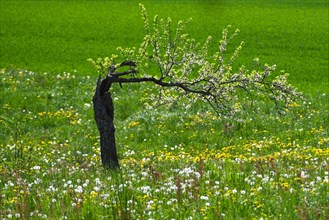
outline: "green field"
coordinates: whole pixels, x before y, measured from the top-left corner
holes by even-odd
[[[144,1],[151,19],[156,14],[163,18],[170,17],[175,21],[193,18],[186,31],[195,39],[202,41],[209,35],[219,39],[223,28],[229,24],[241,31],[233,43],[233,49],[243,40],[245,44],[236,64],[250,65],[256,56],[263,63],[276,64],[278,68],[290,73],[290,83],[304,93],[305,100],[291,106],[291,112],[282,116],[270,110],[263,116],[245,108],[242,120],[219,118],[205,106],[199,103],[187,110],[179,106],[146,110],[141,100],[151,92],[147,84],[115,86],[112,91],[115,103],[115,119],[118,150],[121,167],[121,171],[108,171],[101,166],[98,133],[93,117],[91,98],[94,92],[97,75],[86,59],[110,56],[118,46],[126,47],[139,46],[145,33],[137,1],[11,1],[1,0],[0,5],[0,164],[0,219],[234,219],[329,219],[329,213],[329,59],[329,30],[328,1],[203,1]]]
[[[79,75],[92,74],[92,69],[85,60],[89,58],[105,57],[112,53],[119,46],[138,46],[144,35],[144,30],[139,14],[138,1],[87,1],[82,3],[78,1],[1,1],[1,28],[0,67],[8,67],[9,65],[39,72],[57,73],[78,71]],[[169,16],[176,21],[192,17],[194,21],[190,26],[189,31],[194,38],[202,40],[209,35],[220,36],[223,28],[229,24],[241,30],[240,40],[244,40],[246,45],[240,61],[247,64],[255,57],[259,57],[265,63],[275,63],[280,68],[292,74],[291,78],[296,85],[308,91],[315,92],[323,91],[326,87],[328,68],[328,1],[295,1],[288,3],[281,1],[181,1],[156,1],[146,1],[145,5],[152,17],[156,14],[165,18]],[[318,84],[315,90],[313,84]]]

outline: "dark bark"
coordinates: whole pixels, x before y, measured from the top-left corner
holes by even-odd
[[[109,90],[111,86],[111,78],[106,78],[101,81],[101,76],[99,76],[95,93],[93,97],[93,101],[94,113],[97,126],[100,133],[101,157],[102,163],[104,167],[112,169],[119,168],[119,164],[117,155],[115,137],[114,114],[114,108],[112,98]]]

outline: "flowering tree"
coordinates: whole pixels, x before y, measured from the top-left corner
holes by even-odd
[[[115,136],[115,128],[113,123],[114,115],[114,108],[110,91],[112,83],[134,83],[149,82],[159,86],[159,93],[151,95],[148,103],[152,106],[186,101],[190,104],[199,99],[205,102],[220,116],[224,115],[230,117],[234,116],[241,111],[241,106],[245,98],[241,95],[241,91],[249,94],[253,94],[268,98],[273,101],[278,109],[283,110],[289,107],[296,99],[301,98],[301,94],[287,82],[287,74],[283,72],[275,78],[270,78],[271,73],[275,70],[275,65],[260,65],[258,59],[254,59],[254,65],[249,68],[242,66],[235,72],[232,67],[243,45],[242,41],[231,56],[227,57],[227,44],[237,35],[239,31],[229,34],[230,25],[223,30],[218,52],[210,53],[208,48],[212,40],[211,35],[201,44],[187,34],[183,33],[185,27],[188,22],[179,21],[177,26],[173,29],[171,19],[163,20],[155,16],[150,26],[146,10],[140,3],[141,12],[145,27],[146,34],[139,48],[116,48],[120,55],[114,55],[103,59],[89,60],[100,74],[98,78],[96,90],[93,99],[95,118],[100,134],[101,154],[102,162],[105,167],[114,168],[119,166],[116,149]],[[117,62],[119,56],[122,62]]]

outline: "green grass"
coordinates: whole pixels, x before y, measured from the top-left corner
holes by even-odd
[[[145,94],[149,90],[125,85],[123,93],[117,86],[112,91],[115,96],[117,140],[121,168],[120,172],[107,171],[101,166],[97,128],[93,120],[91,101],[95,80],[86,76],[76,76],[72,74],[60,74],[56,76],[28,71],[2,70],[0,74],[1,96],[1,122],[0,169],[1,203],[0,216],[5,219],[10,217],[38,219],[42,218],[95,219],[166,219],[170,218],[181,219],[231,219],[235,218],[324,219],[328,218],[328,144],[328,94],[317,97],[317,103],[293,107],[294,112],[280,118],[274,112],[261,116],[246,109],[243,122],[226,119],[218,119],[210,112],[202,111],[203,106],[195,106],[189,110],[178,108],[170,109],[144,110],[136,97],[128,96],[127,93]]]
[[[291,73],[291,83],[305,93],[306,100],[298,106],[294,106],[289,114],[280,117],[267,106],[270,111],[263,116],[245,108],[242,120],[219,119],[199,102],[188,110],[178,106],[167,109],[145,110],[141,99],[150,92],[149,85],[124,85],[123,89],[116,85],[111,89],[115,99],[116,133],[121,169],[120,173],[104,170],[100,161],[98,133],[93,117],[91,98],[93,94],[97,77],[85,59],[90,57],[95,58],[112,54],[117,46],[137,46],[143,36],[143,25],[139,15],[138,2],[132,1],[80,1],[1,1],[0,92],[0,218],[33,219],[172,219],[328,219],[329,126],[328,77],[328,3],[324,1],[299,1],[287,3],[280,1],[222,1],[218,3],[211,1],[185,1],[181,3],[173,1],[146,1],[145,5],[151,17],[155,14],[165,17],[170,16],[175,20],[193,17],[193,21],[188,29],[192,36],[202,41],[207,35],[220,35],[223,27],[230,23],[241,31],[236,42],[243,40],[247,43],[238,63],[249,64],[255,56]]]
[[[1,1],[1,13],[0,18],[1,28],[0,67],[6,67],[10,65],[39,72],[58,73],[77,70],[79,74],[90,75],[93,71],[85,59],[109,56],[119,46],[138,46],[144,34],[142,22],[139,13],[138,1],[82,1]],[[327,89],[328,85],[327,75],[328,71],[328,36],[328,1],[295,1],[288,3],[281,1],[187,1],[179,3],[179,1],[144,1],[151,18],[156,14],[163,17],[171,16],[176,21],[192,17],[194,20],[189,29],[192,36],[199,40],[203,40],[209,35],[220,37],[222,29],[228,24],[240,29],[241,33],[238,40],[243,40],[247,43],[241,57],[241,63],[250,63],[254,57],[258,57],[265,63],[275,63],[278,67],[291,73],[291,78],[296,86],[308,92],[317,93]],[[318,84],[314,90],[314,84]]]

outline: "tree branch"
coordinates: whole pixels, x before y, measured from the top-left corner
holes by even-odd
[[[124,83],[133,83],[148,82],[152,82],[163,87],[177,87],[182,89],[187,92],[199,94],[206,96],[211,94],[210,92],[202,90],[195,90],[190,88],[182,83],[178,82],[165,82],[161,80],[151,77],[132,78],[121,78],[111,77],[107,77],[111,82]]]

